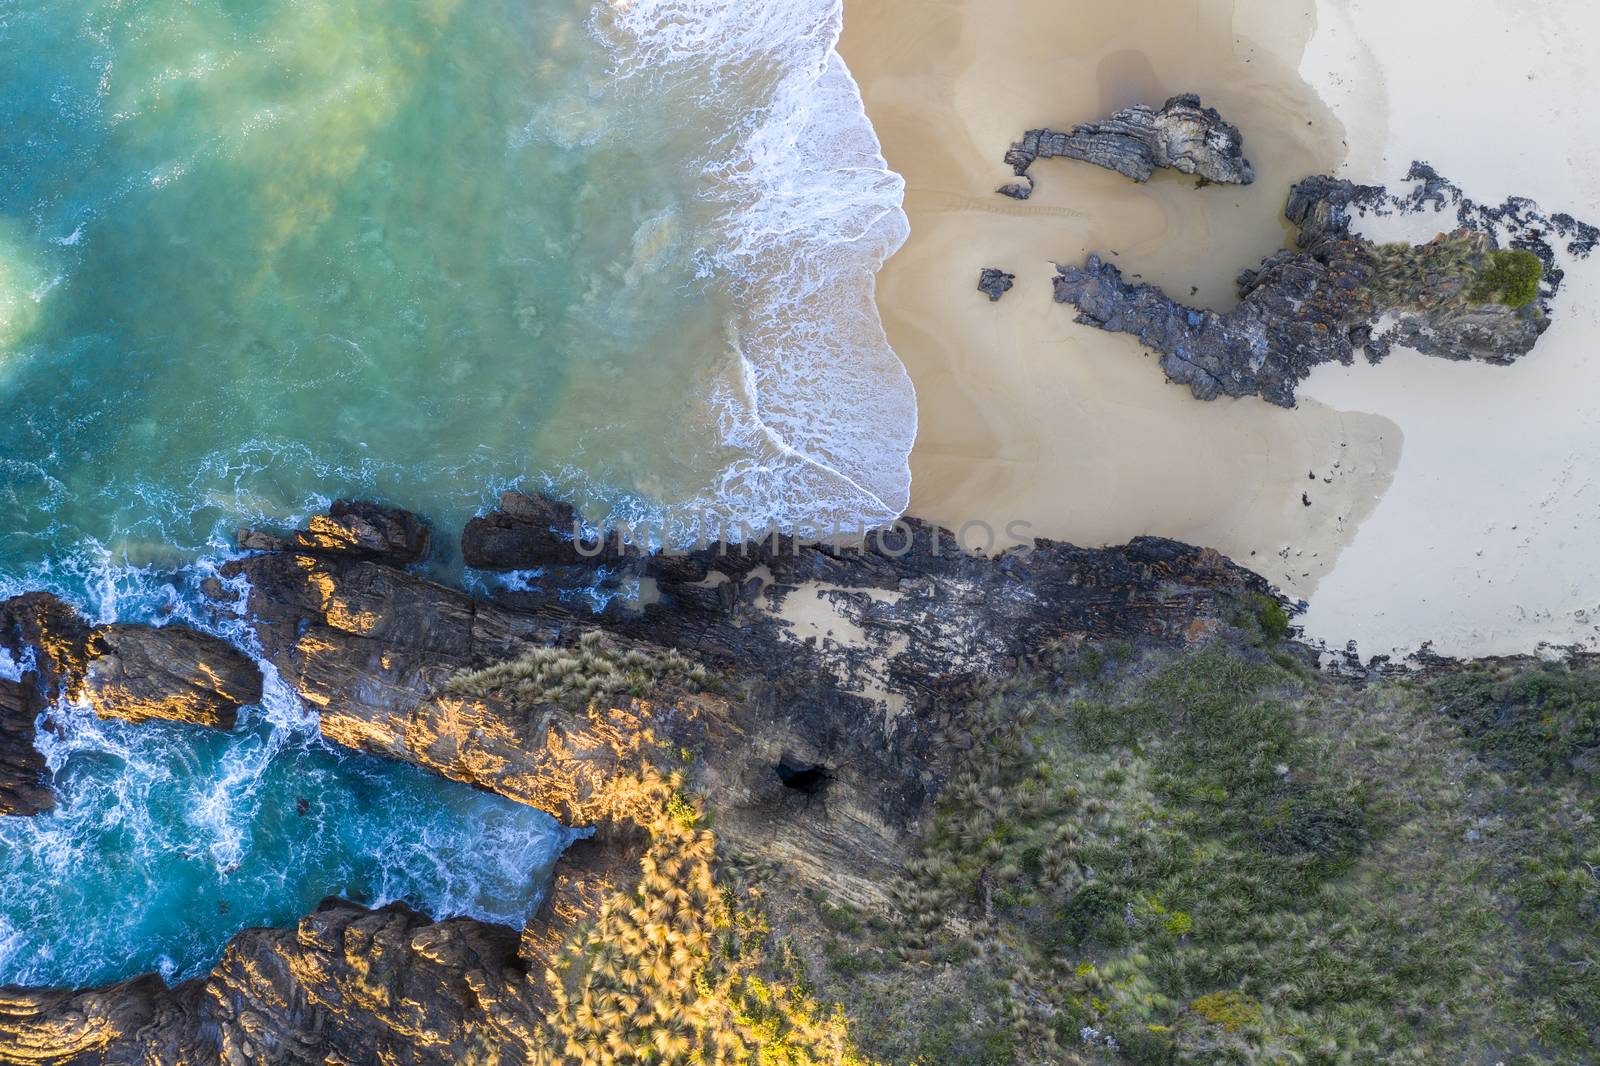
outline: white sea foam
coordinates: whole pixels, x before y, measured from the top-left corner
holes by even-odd
[[[0,647],[0,680],[5,680],[13,682],[20,682],[23,674],[26,670],[32,669],[32,665],[27,660],[31,657],[32,648],[25,651],[21,662],[14,658],[8,648]]]
[[[238,555],[218,534],[205,555],[176,572],[132,565],[91,539],[20,575],[0,578],[0,599],[31,588],[53,590],[95,622],[181,623],[223,637],[254,657],[264,676],[264,697],[226,740],[205,732],[191,735],[182,727],[101,720],[88,706],[59,700],[34,739],[57,785],[58,806],[32,819],[0,819],[0,851],[11,857],[0,883],[0,983],[49,984],[92,982],[118,976],[134,957],[171,980],[192,976],[207,965],[260,901],[293,900],[307,892],[344,892],[355,877],[373,906],[401,898],[439,918],[463,915],[517,926],[538,902],[538,882],[573,835],[537,813],[459,786],[427,789],[419,772],[373,764],[329,746],[318,735],[317,718],[265,658],[243,611],[204,607],[199,584],[212,577],[245,597],[246,579],[221,575],[222,565]],[[400,792],[394,809],[337,809],[329,821],[315,812],[294,830],[270,829],[296,791],[336,802],[346,794],[330,775],[371,779]],[[189,891],[205,898],[251,895],[238,919],[223,911],[175,917],[173,900]],[[16,680],[34,664],[0,652],[0,677]],[[81,922],[73,954],[60,952],[62,922]],[[286,850],[281,874],[262,864],[260,848]],[[169,891],[148,878],[180,878]]]
[[[840,0],[778,0],[743,4],[717,0],[613,0],[598,10],[593,26],[615,56],[617,78],[703,114],[714,139],[704,162],[702,197],[718,206],[716,231],[707,238],[705,260],[731,286],[740,315],[732,330],[742,372],[717,386],[713,398],[723,442],[742,455],[723,470],[703,507],[724,518],[793,527],[846,515],[874,524],[902,514],[909,501],[909,455],[916,428],[915,394],[909,377],[887,342],[874,301],[874,273],[908,236],[903,180],[887,167],[855,83],[835,49],[843,23]]]
[[[873,274],[907,236],[902,180],[888,169],[849,74],[835,51],[843,16],[837,0],[637,0],[604,9],[593,25],[613,50],[619,78],[645,92],[692,97],[710,137],[696,206],[711,205],[716,223],[697,262],[732,290],[738,313],[728,332],[742,366],[714,395],[724,442],[744,455],[725,469],[703,504],[715,519],[791,525],[848,515],[883,522],[906,508],[916,412],[911,382],[886,341],[873,300]],[[86,978],[106,963],[85,958],[64,967],[18,917],[61,910],[60,886],[88,892],[107,832],[121,832],[129,856],[173,855],[224,871],[245,856],[275,756],[320,745],[313,715],[265,661],[244,618],[200,608],[197,586],[233,555],[221,531],[198,562],[175,562],[134,546],[63,536],[71,522],[61,521],[46,560],[0,582],[0,597],[39,587],[60,593],[96,621],[182,622],[223,636],[257,657],[265,675],[267,696],[212,766],[158,727],[102,722],[84,707],[57,706],[37,743],[62,779],[94,773],[106,786],[106,804],[68,782],[57,812],[0,827],[0,845],[36,864],[13,909],[0,915],[0,980],[56,981]],[[480,812],[483,796],[464,789],[444,794],[481,836],[469,842],[409,811],[372,831],[387,835],[375,902],[405,896],[440,917],[457,913],[506,922],[508,901],[574,834],[530,828],[524,811],[496,808]],[[173,529],[143,529],[151,544],[169,540],[192,560],[209,511],[227,512],[229,523],[293,524],[295,508],[325,506],[327,501],[262,498],[260,473],[291,468],[340,485],[373,484],[388,467],[376,461],[353,470],[336,469],[299,443],[254,440],[207,456],[185,493],[177,488],[136,492]],[[0,459],[0,502],[19,513],[56,512],[67,490],[42,468]],[[640,279],[678,236],[674,218],[663,214],[640,232],[634,251]],[[562,125],[570,140],[599,136],[596,115],[573,112]],[[496,858],[488,871],[445,860],[453,848]],[[142,947],[133,930],[95,941],[106,952]],[[167,823],[152,811],[173,798],[182,800],[183,817]],[[218,943],[183,952],[189,969]],[[171,944],[162,971],[174,976],[179,944]],[[153,180],[181,171],[181,161],[145,174]],[[0,676],[18,675],[27,665],[6,658]]]

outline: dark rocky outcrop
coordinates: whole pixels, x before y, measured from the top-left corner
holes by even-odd
[[[19,686],[26,699],[28,720],[62,696],[85,700],[102,718],[120,718],[136,722],[160,719],[231,730],[241,707],[262,699],[262,675],[252,659],[225,641],[180,625],[112,624],[93,628],[67,604],[49,593],[31,593],[0,603],[0,642],[14,661],[29,664]]]
[[[1515,246],[1526,248],[1545,260],[1547,275],[1559,280],[1551,250],[1564,241],[1566,253],[1579,258],[1587,257],[1600,243],[1600,228],[1576,219],[1568,213],[1543,214],[1533,200],[1512,195],[1499,205],[1479,204],[1424,161],[1413,161],[1404,181],[1412,184],[1409,191],[1392,194],[1382,186],[1353,186],[1344,207],[1382,216],[1429,211],[1454,213],[1458,227],[1476,230],[1500,229],[1507,233]],[[1313,189],[1334,180],[1320,177],[1307,187]],[[1334,199],[1346,196],[1341,190]]]
[[[1023,181],[1007,183],[997,188],[999,194],[1018,200],[1026,200],[1031,197],[1034,187],[1034,182],[1031,176],[1024,175]]]
[[[226,641],[182,626],[170,625],[158,628],[131,624],[115,624],[95,629],[88,644],[88,669],[81,682],[82,694],[101,718],[122,718],[135,723],[160,719],[228,730],[235,726],[239,708],[261,701],[264,682],[256,663]]]
[[[484,1058],[485,1049],[526,1047],[537,1016],[515,930],[464,919],[436,923],[400,903],[373,910],[332,898],[290,929],[252,929],[237,935],[209,976],[169,988],[153,973],[99,989],[79,991],[0,990],[0,1061],[52,1063],[281,1063],[285,1064],[527,1062],[527,1057]]]
[[[365,501],[338,500],[332,504],[329,514],[312,516],[306,529],[282,537],[261,530],[241,530],[237,539],[238,547],[244,550],[278,551],[291,549],[319,555],[337,555],[382,560],[403,566],[427,558],[431,545],[431,528],[410,512]]]
[[[987,295],[992,302],[996,302],[1014,286],[1015,275],[995,268],[982,268],[977,287],[979,291]]]
[[[714,809],[719,855],[783,869],[786,884],[870,908],[887,900],[954,756],[973,741],[956,712],[974,687],[1065,641],[1088,636],[1169,643],[1196,641],[1216,629],[1236,598],[1270,593],[1264,581],[1213,552],[1153,538],[1106,550],[1047,543],[989,558],[959,552],[950,533],[913,521],[854,550],[782,541],[639,560],[660,586],[660,601],[627,618],[575,615],[546,600],[526,610],[473,598],[378,558],[284,547],[235,560],[223,576],[248,579],[247,612],[266,656],[321,716],[323,733],[337,743],[401,761],[532,804],[597,833],[567,851],[542,911],[520,932],[462,919],[433,923],[401,905],[376,910],[330,900],[292,929],[241,932],[209,976],[168,989],[151,976],[92,991],[0,990],[0,1061],[463,1062],[491,1049],[505,1062],[529,1061],[548,1000],[544,969],[570,930],[594,916],[601,900],[638,882],[642,842],[618,786],[663,752],[684,760],[685,785]],[[618,651],[685,654],[711,670],[713,686],[668,686],[586,707],[462,695],[448,683],[460,670],[494,664],[541,647],[572,645],[593,635]],[[794,606],[825,606],[859,637],[840,643],[803,634]],[[509,515],[558,515],[559,506],[524,497],[474,528],[517,529]]]
[[[1226,314],[1180,304],[1153,285],[1126,283],[1119,268],[1092,255],[1082,267],[1058,266],[1054,299],[1078,308],[1078,321],[1110,331],[1130,333],[1162,356],[1161,365],[1170,381],[1188,385],[1198,399],[1258,394],[1274,404],[1293,407],[1296,386],[1321,362],[1351,363],[1358,351],[1377,362],[1397,343],[1443,358],[1506,364],[1530,352],[1549,323],[1549,304],[1561,279],[1547,235],[1559,230],[1523,204],[1518,217],[1462,207],[1459,217],[1506,229],[1516,248],[1534,252],[1546,266],[1539,297],[1522,307],[1507,306],[1474,292],[1497,251],[1496,236],[1484,229],[1461,228],[1416,247],[1379,245],[1350,232],[1356,210],[1418,210],[1424,202],[1391,197],[1382,189],[1319,176],[1299,183],[1291,192],[1285,214],[1300,230],[1296,248],[1280,251],[1239,277],[1240,303]]]
[[[573,567],[591,570],[598,565],[612,565],[639,555],[635,549],[612,540],[602,544],[580,544],[574,533],[581,527],[575,509],[569,504],[519,492],[503,493],[498,509],[469,520],[462,537],[463,561],[472,568],[495,571]]]
[[[1121,549],[1087,550],[1043,542],[1033,551],[986,559],[960,553],[949,533],[909,522],[907,548],[832,551],[786,542],[650,559],[645,569],[658,581],[661,600],[637,617],[607,619],[603,630],[629,647],[676,649],[723,674],[740,699],[699,698],[695,717],[673,716],[652,726],[672,744],[706,750],[717,775],[696,785],[719,812],[719,827],[729,844],[770,851],[775,823],[802,877],[813,874],[846,899],[869,891],[847,882],[868,855],[892,863],[900,845],[882,827],[906,824],[923,801],[921,780],[939,723],[916,717],[938,694],[961,689],[1068,633],[1179,640],[1217,614],[1222,593],[1267,590],[1260,580],[1216,555],[1166,541],[1141,540]],[[292,551],[251,556],[229,565],[251,588],[247,609],[265,654],[321,715],[321,730],[333,742],[405,761],[543,808],[569,824],[583,824],[587,791],[573,744],[553,747],[549,737],[583,732],[560,707],[529,716],[491,700],[447,695],[444,683],[459,670],[504,660],[531,646],[571,645],[602,624],[547,601],[525,610],[484,601],[371,560],[306,555]],[[859,644],[830,651],[802,644],[781,615],[784,598],[822,589],[863,633]],[[830,778],[828,806],[796,819],[774,769],[785,755],[814,765],[846,767]],[[551,514],[545,503],[531,498],[509,501],[511,509],[477,519],[467,534],[532,526],[525,544],[537,544],[545,522],[520,522],[507,515]],[[757,570],[771,574],[771,584],[758,594],[748,588]]]
[[[1242,152],[1242,136],[1237,128],[1223,121],[1216,109],[1203,107],[1198,96],[1186,93],[1170,99],[1158,110],[1142,105],[1127,108],[1102,121],[1083,124],[1066,133],[1043,129],[1030,130],[1006,152],[1005,161],[1027,184],[1013,183],[997,191],[1018,199],[1026,199],[1034,189],[1028,170],[1038,158],[1068,157],[1116,171],[1140,183],[1149,180],[1156,168],[1171,168],[1213,183],[1248,184],[1254,180],[1254,171]]]
[[[0,678],[0,815],[34,815],[55,805],[54,795],[46,780],[46,761],[35,746],[35,718],[41,708],[32,691],[25,685]]]
[[[1179,304],[1154,285],[1126,283],[1118,267],[1092,254],[1082,267],[1059,267],[1054,283],[1055,300],[1078,308],[1077,321],[1103,330],[1135,334],[1144,346],[1162,354],[1161,366],[1169,381],[1189,386],[1198,399],[1259,394],[1269,402],[1292,408],[1295,388],[1315,366],[1328,361],[1350,362],[1354,350],[1341,283],[1362,284],[1360,276],[1340,278],[1336,266],[1309,256],[1279,265],[1269,276],[1275,284],[1261,288],[1226,315]]]
[[[21,674],[18,682],[0,678],[0,815],[30,816],[52,808],[56,801],[48,779],[46,761],[35,745],[35,721],[42,710],[71,688],[85,667],[89,627],[70,607],[49,593],[35,592],[0,602],[0,649]]]
[[[31,592],[0,602],[0,645],[15,663],[22,664],[24,671],[22,680],[45,705],[65,694],[75,690],[88,666],[88,643],[92,627],[69,605],[48,592]]]

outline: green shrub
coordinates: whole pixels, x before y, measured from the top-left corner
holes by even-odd
[[[1292,634],[1291,613],[1276,596],[1254,593],[1226,601],[1223,620],[1247,633],[1259,635],[1256,643],[1267,645],[1280,643]]]
[[[1369,835],[1368,817],[1350,801],[1327,790],[1290,786],[1264,800],[1255,813],[1255,832],[1265,850],[1275,855],[1300,858],[1323,866],[1327,873],[1359,854]]]
[[[1600,750],[1600,673],[1572,670],[1553,664],[1536,669],[1508,674],[1486,669],[1447,676],[1429,686],[1444,711],[1459,723],[1482,755],[1503,767],[1542,776],[1567,776],[1585,755]]]
[[[1266,661],[1267,651],[1217,642],[1178,654],[1145,647],[1131,666],[1109,653],[1082,700],[1081,648],[1063,647],[1055,658],[986,692],[960,719],[972,742],[942,793],[919,855],[896,890],[892,949],[851,946],[883,967],[853,958],[824,968],[829,997],[852,1005],[865,1050],[883,1062],[968,1066],[995,1061],[1101,1066],[1481,1062],[1600,1063],[1600,965],[1595,964],[1600,908],[1600,844],[1592,762],[1600,747],[1600,672],[1485,668],[1429,681],[1346,682]],[[1248,634],[1255,603],[1236,604]]]
[[[1289,636],[1291,630],[1289,613],[1278,598],[1262,595],[1257,597],[1256,619],[1264,635],[1273,642],[1281,641]]]
[[[1536,299],[1543,274],[1543,263],[1535,253],[1520,249],[1492,251],[1470,297],[1476,303],[1498,303],[1514,308],[1526,307]]]

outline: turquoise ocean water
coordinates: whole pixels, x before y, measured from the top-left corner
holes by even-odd
[[[881,520],[905,508],[916,407],[871,303],[871,273],[905,236],[901,181],[885,168],[853,83],[833,52],[840,12],[831,0],[0,0],[0,594],[49,587],[97,618],[213,624],[192,609],[199,580],[224,557],[238,525],[293,523],[340,494],[382,498],[428,515],[446,538],[510,484],[555,489],[598,516],[693,510],[744,521]],[[63,804],[42,819],[0,821],[0,983],[88,983],[155,969],[175,978],[202,971],[240,927],[288,922],[330,892],[520,923],[566,836],[544,815],[395,766],[327,749],[307,712],[279,685],[231,737],[166,726],[128,727],[62,708],[63,735],[43,734]]]

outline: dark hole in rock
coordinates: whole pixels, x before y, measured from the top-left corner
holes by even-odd
[[[785,756],[775,769],[781,783],[786,787],[808,795],[818,795],[825,787],[829,779],[829,774],[826,767],[820,764],[811,764],[799,762]]]

